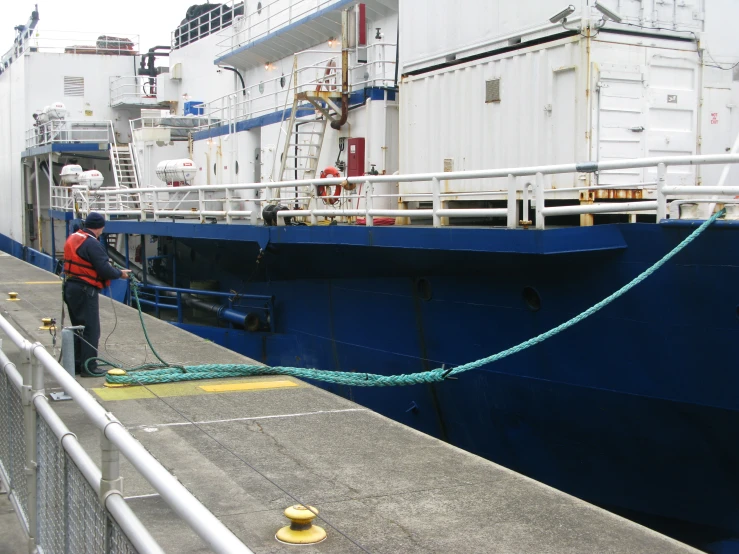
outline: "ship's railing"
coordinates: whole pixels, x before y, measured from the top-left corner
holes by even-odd
[[[143,76],[124,76],[122,77],[110,77],[109,89],[110,99],[110,105],[113,106],[120,104],[139,104],[149,101],[157,101],[157,77]]]
[[[70,120],[52,120],[42,124],[36,124],[26,131],[26,147],[31,148],[56,143],[111,143],[114,139],[112,121]]]
[[[112,216],[129,216],[141,219],[192,218],[200,221],[219,220],[229,223],[240,220],[257,225],[263,206],[282,202],[286,207],[298,205],[300,209],[283,209],[276,214],[281,225],[289,217],[316,224],[320,218],[334,218],[346,222],[354,222],[356,218],[363,218],[367,226],[375,225],[375,218],[394,218],[400,221],[441,227],[449,224],[451,218],[458,220],[488,218],[499,218],[509,228],[533,226],[544,230],[548,217],[601,214],[654,214],[659,222],[666,218],[670,209],[684,210],[696,208],[696,204],[738,204],[739,186],[717,186],[667,185],[668,167],[739,163],[739,155],[682,156],[488,170],[399,175],[368,175],[357,177],[305,180],[268,183],[146,188],[135,191],[106,190],[90,191],[82,186],[72,187],[81,213],[100,211]],[[564,174],[580,175],[636,168],[656,168],[656,181],[630,184],[553,188],[545,188],[545,176]],[[573,205],[547,205],[547,199],[563,193],[574,193],[585,196],[610,190],[632,192],[631,196],[642,199],[622,202],[586,202]],[[508,186],[503,190],[477,191],[473,193],[442,192],[442,184],[460,180],[491,180],[505,178]],[[401,194],[379,190],[400,183],[428,183],[430,192]],[[459,207],[449,208],[449,202],[466,199],[499,201],[500,207],[466,207],[462,201]],[[375,207],[379,200],[388,198],[398,202],[399,209]],[[335,185],[343,185],[342,192],[334,197]]]
[[[208,121],[206,128],[239,122],[279,111],[292,106],[295,93],[312,92],[319,90],[333,92],[341,92],[341,53],[333,50],[309,50],[296,54],[298,68],[297,72],[278,76],[247,87],[238,91],[204,103],[203,108],[203,115]],[[395,61],[396,44],[390,43],[377,43],[368,47],[368,61],[364,63],[354,63],[349,70],[349,84],[351,92],[371,87],[394,87]],[[305,57],[315,58],[328,53],[328,57],[314,61],[300,63]],[[297,83],[292,82],[297,74]],[[312,109],[306,101],[306,107]]]
[[[206,11],[189,19],[186,18],[171,34],[171,43],[172,49],[176,49],[192,43],[232,25],[235,18],[243,15],[244,11],[244,2],[234,2],[233,0],[219,5],[215,5],[210,9],[205,6]]]
[[[246,13],[240,21],[233,26],[233,31],[228,38],[218,43],[220,50],[217,57],[221,57],[243,46],[265,37],[277,31],[302,20],[338,2],[338,0],[274,0],[269,2],[248,3]]]
[[[56,360],[40,343],[30,343],[4,318],[0,315],[0,329],[21,352],[22,363],[19,370],[10,360],[0,345],[0,477],[29,540],[29,551],[118,553],[123,552],[160,553],[164,552],[130,508],[123,497],[119,467],[122,454],[169,505],[214,551],[224,553],[251,552],[222,522],[205,507],[136,440],[111,413],[106,411]],[[51,406],[44,390],[45,376],[52,377],[101,433],[100,469]]]
[[[25,44],[26,51],[35,52],[75,54],[89,54],[127,56],[137,55],[139,51],[139,45],[140,39],[139,35],[130,33],[115,33],[105,34],[90,32],[36,29],[30,37],[26,39]]]

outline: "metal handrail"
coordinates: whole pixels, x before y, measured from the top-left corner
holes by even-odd
[[[272,13],[275,5],[284,4],[285,0],[274,0],[263,5],[256,11],[243,15],[243,28],[236,30],[231,36],[217,44],[224,49],[217,55],[221,57],[255,40],[265,37],[318,11],[330,5],[335,4],[339,0],[288,0],[287,6]],[[259,25],[265,25],[266,30],[252,35],[252,30]],[[271,27],[270,22],[275,19],[279,20],[277,24]]]
[[[48,373],[77,404],[96,428],[103,432],[103,437],[115,446],[134,467],[152,486],[168,504],[214,551],[225,554],[238,553],[251,554],[251,550],[242,543],[220,520],[202,504],[131,435],[112,413],[106,411],[56,360],[40,343],[33,344],[26,340],[4,317],[0,315],[0,328],[20,350],[25,353],[30,361],[35,359],[37,367],[33,377],[35,385],[30,389],[43,391],[43,372]],[[42,392],[34,396],[44,396]]]
[[[739,164],[739,154],[720,155],[680,156],[485,170],[398,175],[366,175],[357,177],[317,179],[247,184],[205,185],[182,187],[155,187],[140,189],[137,195],[140,209],[107,210],[108,215],[132,215],[142,219],[178,216],[199,218],[201,222],[208,218],[225,218],[229,223],[232,218],[248,219],[255,225],[258,204],[269,204],[279,200],[272,192],[281,189],[303,188],[303,195],[312,199],[313,205],[301,210],[278,211],[277,218],[304,217],[317,224],[317,217],[365,217],[368,225],[373,225],[373,217],[433,218],[434,227],[443,226],[442,218],[505,217],[509,228],[517,227],[517,200],[524,200],[524,210],[533,201],[536,213],[536,228],[544,229],[546,216],[584,214],[656,211],[658,220],[666,218],[668,197],[715,195],[731,196],[721,201],[733,203],[739,187],[675,186],[666,184],[668,166]],[[545,207],[545,195],[571,189],[545,189],[544,176],[571,173],[592,173],[612,170],[657,167],[657,180],[652,182],[608,186],[571,187],[572,191],[655,188],[656,199],[639,201],[554,207]],[[441,191],[441,181],[448,181],[493,178],[507,178],[506,191],[481,191],[477,193],[480,197],[505,194],[506,208],[465,208],[447,209],[443,204],[451,193]],[[431,192],[398,195],[408,201],[420,198],[431,201],[431,208],[409,209],[374,209],[373,200],[388,194],[374,194],[374,185],[382,183],[408,183],[431,182]],[[364,186],[362,197],[357,193],[321,197],[341,199],[347,205],[335,207],[320,207],[318,187],[348,183]],[[99,209],[100,201],[121,194],[118,190],[97,190],[93,199],[86,187],[74,186],[72,192],[81,198],[82,210]],[[167,209],[168,204],[185,201],[197,203],[197,209]],[[238,198],[233,196],[234,191],[260,191],[260,198]],[[213,201],[225,203],[222,210],[208,209],[206,204]],[[233,202],[244,202],[253,206],[248,210],[234,209]],[[533,182],[519,183],[520,177],[534,177]],[[364,200],[364,207],[350,207],[357,200]],[[162,193],[176,194],[175,198],[159,198]]]
[[[38,125],[34,125],[26,131],[26,146],[30,148],[55,143],[108,143],[113,142],[115,134],[111,120],[78,120],[56,119]]]
[[[319,86],[326,87],[327,79],[335,79],[334,88],[340,90],[340,59],[341,53],[333,50],[306,50],[294,54],[296,59],[304,55],[331,54],[328,58],[299,67],[297,71],[299,81],[288,86],[286,76],[282,75],[261,82],[203,103],[203,116],[209,120],[201,129],[216,126],[231,124],[281,110],[287,104],[292,104],[294,93],[312,90]],[[350,80],[350,91],[354,92],[371,86],[389,87],[394,85],[395,60],[394,55],[388,56],[386,50],[396,48],[397,44],[382,42],[368,46],[368,50],[376,58],[364,63],[356,63],[349,68]],[[371,76],[367,79],[354,79],[355,74],[364,74],[365,70]],[[310,79],[300,82],[300,77],[311,73]],[[329,70],[331,61],[335,62],[335,69]]]

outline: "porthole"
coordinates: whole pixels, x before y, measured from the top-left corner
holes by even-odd
[[[235,174],[238,175],[239,171],[239,164],[236,160],[234,166]]]
[[[541,298],[538,292],[534,288],[530,287],[524,287],[522,296],[524,301],[529,310],[536,312],[541,309]]]
[[[416,293],[418,297],[425,301],[430,301],[432,298],[432,288],[430,282],[426,279],[423,278],[416,280],[415,285]]]
[[[260,82],[258,86],[259,93],[262,94],[264,91],[265,85],[264,87],[264,82]]]
[[[286,84],[286,80],[284,75],[282,75],[280,79],[280,84],[281,88],[284,88]]]
[[[262,4],[263,3],[259,2],[257,4],[257,13],[260,15],[262,11]]]
[[[214,176],[215,175],[217,174],[217,164],[214,164],[213,168],[214,172]]]

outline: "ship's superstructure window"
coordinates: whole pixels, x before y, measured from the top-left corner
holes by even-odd
[[[76,77],[64,76],[64,97],[84,97],[84,77]]]
[[[500,87],[500,79],[486,80],[486,90],[485,88],[486,97],[485,102],[488,103],[501,102]]]

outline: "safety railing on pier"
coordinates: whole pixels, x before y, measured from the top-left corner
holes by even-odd
[[[102,120],[96,121],[55,119],[44,123],[34,125],[26,131],[26,147],[29,148],[56,143],[113,143],[114,137],[112,122]]]
[[[22,363],[19,368],[12,363],[0,345],[0,478],[18,515],[29,542],[29,551],[53,553],[162,553],[162,549],[127,504],[122,494],[119,460],[122,454],[173,509],[214,551],[222,553],[251,553],[249,549],[209,511],[134,438],[112,414],[104,409],[55,359],[40,343],[29,343],[4,317],[0,316],[0,329],[21,352]],[[45,375],[52,376],[101,432],[101,469],[96,465],[51,406],[44,390]]]
[[[680,217],[680,213],[698,211],[698,206],[719,202],[730,206],[728,218],[734,218],[739,186],[723,186],[723,181],[716,186],[667,185],[669,167],[739,163],[739,154],[701,156],[683,156],[489,170],[401,175],[367,175],[359,177],[319,179],[268,183],[153,188],[93,191],[75,185],[72,191],[80,215],[96,210],[112,216],[159,220],[172,218],[221,221],[229,223],[240,220],[253,225],[258,224],[265,205],[282,203],[286,206],[276,214],[280,225],[289,217],[315,225],[320,218],[330,218],[347,223],[356,223],[358,218],[364,218],[364,225],[373,226],[376,218],[395,218],[402,222],[439,227],[449,225],[452,218],[458,221],[485,218],[499,218],[509,228],[533,226],[544,230],[548,217],[601,214],[654,214],[659,222],[672,212],[672,217]],[[587,186],[555,189],[545,187],[545,176],[572,173],[580,175],[631,168],[656,168],[656,180],[629,185]],[[638,191],[642,199],[623,202],[578,202],[572,205],[548,205],[547,199],[565,193],[586,197],[612,189],[622,191]],[[449,183],[460,180],[480,180],[491,183],[491,189],[472,193],[442,192],[442,181],[449,189]],[[430,192],[408,194],[380,192],[379,187],[404,183],[428,183]],[[465,199],[498,201],[500,207],[467,207]],[[398,209],[375,207],[379,200],[388,198],[399,203]],[[505,178],[506,187],[495,190],[492,182]],[[449,208],[449,202],[453,200],[459,207]],[[337,195],[336,185],[342,187]]]
[[[297,67],[297,71],[262,81],[230,94],[203,103],[203,117],[207,119],[207,127],[233,124],[245,120],[280,111],[292,106],[294,94],[318,91],[341,91],[341,52],[333,50],[309,50],[295,54],[294,63]],[[367,48],[368,61],[360,63],[350,61],[349,76],[349,86],[351,92],[371,87],[381,87],[386,88],[394,86],[396,45],[392,43],[376,43]],[[306,107],[312,109],[306,101]]]
[[[270,2],[247,3],[247,9],[244,15],[233,27],[233,32],[224,40],[217,44],[220,48],[219,57],[223,56],[243,46],[265,37],[287,27],[336,4],[340,0],[274,0]]]

